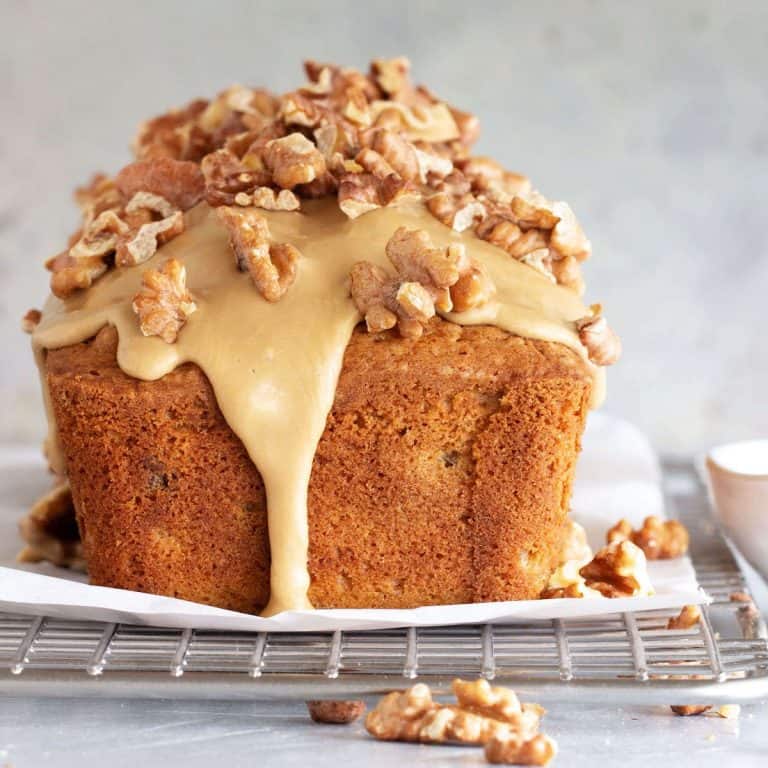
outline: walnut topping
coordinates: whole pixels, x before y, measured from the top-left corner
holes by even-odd
[[[265,166],[272,172],[274,183],[281,187],[288,189],[311,182],[322,175],[326,169],[325,159],[313,143],[300,133],[293,133],[281,138],[272,140],[266,146],[264,157]]]
[[[419,160],[414,146],[399,134],[385,129],[377,129],[370,134],[369,141],[370,149],[375,152],[384,159],[390,168],[402,178],[408,181],[417,181],[421,175]]]
[[[142,274],[142,287],[133,300],[132,309],[138,316],[142,334],[146,336],[156,335],[169,344],[175,342],[179,332],[189,317],[197,308],[186,288],[186,269],[177,259],[168,259],[159,270],[149,269]]]
[[[366,705],[362,700],[311,700],[306,702],[311,719],[316,723],[329,724],[349,724],[359,719],[365,711]]]
[[[683,556],[688,551],[689,535],[684,525],[676,520],[662,520],[656,516],[647,516],[640,529],[634,530],[627,520],[622,519],[607,532],[606,539],[609,544],[624,541],[630,541],[643,550],[645,557],[651,560],[662,559],[670,559]]]
[[[494,295],[494,286],[482,268],[472,262],[462,245],[453,244],[445,248],[436,248],[424,230],[409,230],[401,226],[387,243],[386,254],[398,273],[394,278],[383,269],[368,262],[357,262],[351,272],[351,294],[358,308],[365,318],[368,330],[374,332],[390,329],[396,325],[404,338],[417,338],[421,336],[424,324],[435,315],[436,310],[462,312],[487,302]]]
[[[414,194],[414,187],[395,173],[382,177],[371,173],[347,173],[341,177],[338,188],[339,207],[351,220],[374,209],[387,206],[410,195]]]
[[[270,242],[270,233],[266,219],[253,208],[239,209],[227,206],[222,206],[217,209],[218,217],[229,233],[231,247],[235,255],[239,270],[249,272],[254,283],[264,299],[270,302],[276,302],[283,296],[295,279],[297,271],[297,263],[300,256],[298,249],[287,243],[275,244]]]
[[[136,193],[125,207],[125,219],[135,224],[130,232],[119,237],[116,245],[115,262],[117,267],[135,266],[145,262],[155,254],[159,246],[180,234],[184,231],[184,220],[182,212],[177,209],[166,199],[156,194],[141,191]],[[162,218],[153,222],[151,217],[154,212]]]
[[[19,554],[17,558],[19,562],[33,563],[46,561],[58,566],[81,570],[85,570],[85,563],[75,517],[75,513],[69,483],[65,481],[57,485],[35,502],[27,515],[19,523],[20,534],[25,543],[25,547]]]
[[[388,60],[382,59],[375,59],[371,64],[371,73],[374,80],[384,93],[391,97],[396,97],[410,87],[409,77],[411,63],[405,56]]]
[[[52,271],[51,290],[58,298],[66,298],[76,291],[88,287],[109,268],[109,262],[117,246],[119,237],[128,233],[130,227],[112,210],[105,210],[86,226],[80,237],[69,250],[51,259],[46,266]]]
[[[140,192],[153,194],[163,198],[175,209],[183,211],[190,209],[202,199],[205,187],[204,177],[197,163],[179,161],[167,158],[158,158],[151,160],[135,162],[122,169],[115,178],[115,184],[125,199],[129,200]]]
[[[270,175],[265,171],[248,168],[230,149],[220,149],[206,156],[202,161],[201,168],[205,182],[205,197],[208,204],[214,207],[221,205],[233,205],[238,195],[245,194],[251,196],[256,190],[270,182]]]
[[[122,205],[123,197],[116,185],[115,180],[103,174],[96,174],[86,186],[80,187],[75,190],[75,199],[81,211],[83,218],[83,225],[86,226],[95,219],[98,215],[107,210],[118,211]]]
[[[647,572],[645,555],[641,549],[629,541],[619,541],[603,548],[597,552],[592,561],[579,570],[579,574],[584,578],[586,587],[597,591],[606,597],[623,597],[649,595],[653,592]]]
[[[291,190],[284,189],[277,192],[273,189],[268,187],[256,187],[252,193],[242,192],[237,193],[234,197],[234,204],[241,206],[252,206],[266,210],[275,211],[294,211],[299,209],[300,205],[299,200]]]
[[[600,304],[593,304],[590,308],[590,314],[577,320],[575,325],[581,342],[587,350],[590,361],[599,366],[606,366],[614,364],[619,358],[621,354],[621,341],[615,332],[611,329],[602,313],[602,308]]]
[[[21,325],[23,333],[32,334],[41,320],[42,314],[40,310],[32,308],[28,310],[22,318]]]
[[[690,629],[698,624],[701,618],[701,611],[699,607],[695,605],[687,605],[683,607],[678,615],[669,619],[667,625],[667,629],[680,630]]]
[[[368,715],[365,724],[369,733],[378,739],[439,744],[446,743],[485,744],[494,739],[504,744],[507,751],[511,753],[513,742],[520,749],[539,737],[538,728],[543,709],[535,704],[521,704],[512,690],[491,686],[486,680],[470,681],[454,680],[452,687],[457,703],[444,705],[433,701],[429,687],[420,683],[402,692],[393,692],[382,698]],[[528,749],[528,753],[544,753],[532,745]]]

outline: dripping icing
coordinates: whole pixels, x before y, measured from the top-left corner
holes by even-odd
[[[197,364],[208,377],[225,420],[243,443],[263,479],[266,490],[271,561],[271,597],[263,615],[309,607],[307,496],[313,457],[332,405],[345,350],[360,315],[348,294],[348,274],[355,261],[367,260],[389,268],[384,246],[399,226],[426,230],[437,246],[462,241],[471,257],[485,266],[497,289],[496,298],[484,306],[459,314],[446,314],[445,318],[462,325],[494,325],[519,336],[562,343],[580,354],[593,374],[593,407],[603,398],[604,372],[589,363],[572,323],[589,312],[577,296],[470,233],[457,234],[439,222],[418,202],[374,210],[354,220],[347,219],[334,200],[304,201],[303,212],[263,212],[275,241],[293,243],[301,252],[296,281],[276,305],[263,301],[248,275],[237,270],[225,230],[205,203],[186,213],[187,231],[166,245],[143,267],[111,271],[88,290],[64,301],[51,296],[32,339],[41,372],[45,350],[83,342],[108,324],[115,326],[119,335],[117,363],[126,374],[142,380],[157,380],[186,361]],[[141,334],[131,305],[144,269],[157,266],[171,256],[185,263],[189,288],[198,306],[173,345]],[[49,400],[44,392],[50,426],[47,450],[54,469],[64,471]]]

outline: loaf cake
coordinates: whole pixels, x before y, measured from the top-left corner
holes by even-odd
[[[598,305],[584,306],[580,264],[591,250],[569,206],[543,198],[526,178],[470,151],[479,131],[477,120],[410,82],[407,59],[375,60],[368,73],[307,61],[305,86],[278,97],[259,89],[233,86],[209,101],[199,100],[142,124],[134,143],[135,160],[113,177],[98,175],[76,194],[84,220],[64,251],[49,261],[52,295],[41,312],[27,314],[50,424],[46,452],[53,471],[68,485],[91,583],[172,596],[263,615],[314,607],[394,607],[536,598],[563,557],[568,543],[570,493],[585,416],[603,397],[603,369],[617,359],[621,346]],[[38,511],[36,537],[46,528]]]

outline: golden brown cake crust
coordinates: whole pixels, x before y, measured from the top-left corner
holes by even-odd
[[[315,456],[309,494],[311,600],[316,607],[406,607],[429,604],[537,597],[562,550],[572,477],[591,386],[591,375],[581,357],[562,345],[520,338],[493,327],[464,327],[434,319],[423,338],[416,341],[356,330],[347,349],[333,407]],[[206,377],[195,365],[184,365],[154,383],[136,380],[123,373],[116,364],[116,331],[107,327],[92,341],[47,352],[47,379],[65,453],[92,583],[175,596],[243,611],[259,611],[269,594],[269,553],[264,490],[261,477],[220,412]]]

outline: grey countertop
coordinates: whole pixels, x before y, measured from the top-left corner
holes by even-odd
[[[322,726],[311,723],[301,702],[243,703],[225,702],[7,699],[0,706],[0,759],[14,768],[49,765],[64,768],[108,765],[112,768],[161,765],[194,768],[220,763],[234,768],[238,766],[387,766],[391,765],[468,766],[485,764],[481,748],[432,746],[377,742],[366,735],[361,722],[350,726]],[[667,766],[765,766],[768,759],[768,701],[744,706],[738,721],[709,717],[674,717],[666,707],[617,707],[606,700],[605,704],[580,707],[551,705],[545,720],[546,731],[558,740],[560,752],[555,766]]]

